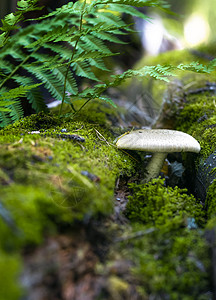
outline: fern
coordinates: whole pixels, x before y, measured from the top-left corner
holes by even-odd
[[[39,0],[19,0],[17,4],[17,11],[8,15],[2,20],[0,40],[0,119],[2,127],[23,117],[22,100],[24,96],[36,113],[47,109],[41,91],[41,87],[45,88],[54,99],[62,101],[60,113],[64,102],[70,104],[74,114],[75,112],[73,103],[78,99],[87,99],[83,106],[93,99],[107,102],[115,106],[112,100],[104,95],[107,89],[121,84],[124,80],[133,76],[139,77],[150,76],[156,79],[168,81],[171,76],[175,75],[175,70],[188,70],[198,72],[209,72],[215,68],[215,61],[208,66],[199,65],[196,63],[176,66],[147,66],[139,70],[129,70],[120,75],[107,76],[111,81],[103,82],[94,72],[98,69],[108,74],[111,72],[104,62],[104,58],[119,54],[111,51],[107,43],[124,44],[119,37],[134,31],[132,28],[122,20],[121,16],[123,12],[133,16],[148,19],[146,15],[138,11],[136,7],[150,6],[160,8],[168,12],[168,6],[165,1],[157,0],[95,0],[88,3],[84,1],[71,2],[43,16],[33,19],[35,23],[24,28],[19,27],[19,22],[23,19],[26,12],[42,9],[36,5]],[[91,82],[91,86],[80,92],[77,81],[80,77]],[[15,34],[11,35],[12,30]],[[10,89],[11,84],[14,88]]]

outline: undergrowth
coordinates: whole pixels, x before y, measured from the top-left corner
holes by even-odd
[[[111,52],[107,43],[124,44],[121,36],[133,32],[132,26],[125,23],[121,17],[123,13],[149,20],[146,15],[140,12],[135,8],[146,6],[157,7],[168,12],[168,6],[165,1],[157,0],[103,0],[70,2],[43,16],[29,20],[25,18],[26,13],[42,9],[37,4],[38,0],[19,0],[16,11],[5,16],[2,22],[0,38],[0,115],[1,128],[24,117],[23,100],[25,96],[33,112],[48,111],[42,93],[42,86],[56,100],[60,100],[62,104],[60,109],[59,117],[62,113],[63,103],[70,105],[72,114],[77,114],[92,98],[107,102],[115,106],[113,101],[104,94],[108,88],[120,85],[124,80],[133,76],[139,77],[150,76],[156,79],[168,81],[174,70],[189,70],[197,72],[210,72],[214,67],[214,60],[207,67],[195,62],[186,65],[182,64],[176,66],[168,65],[146,66],[138,70],[128,70],[122,74],[106,76],[107,80],[103,80],[96,75],[98,69],[108,74],[112,73],[104,62],[104,58],[119,54]],[[89,84],[84,90],[80,90],[78,84],[79,78],[86,78]],[[86,100],[82,106],[75,108],[74,102],[81,99]],[[20,26],[26,21],[31,24],[27,26]]]
[[[186,189],[181,189],[176,186],[174,189],[170,187],[164,187],[164,180],[159,178],[160,179],[153,179],[152,182],[148,183],[144,185],[130,184],[130,187],[133,191],[133,195],[129,197],[129,201],[127,205],[126,214],[129,219],[134,222],[135,221],[141,222],[144,224],[151,224],[157,227],[168,226],[173,227],[175,223],[179,224],[183,224],[192,220],[196,221],[199,225],[204,224],[205,220],[205,216],[202,205],[196,201],[193,195],[189,195]]]

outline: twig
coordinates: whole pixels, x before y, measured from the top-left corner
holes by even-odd
[[[148,228],[150,229],[146,229],[144,232],[144,230],[140,231],[138,231],[125,237],[116,238],[114,241],[115,243],[119,243],[120,242],[129,240],[143,237],[143,236],[151,233],[155,231],[157,229],[155,228]]]
[[[111,145],[99,131],[94,128],[95,132],[96,132],[97,136],[100,140],[105,142],[110,146]]]

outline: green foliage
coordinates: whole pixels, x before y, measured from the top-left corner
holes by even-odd
[[[22,98],[24,94],[34,110],[38,112],[46,109],[39,86],[35,82],[41,83],[54,99],[69,103],[81,98],[96,98],[113,104],[112,100],[100,95],[110,84],[106,84],[101,88],[94,88],[79,94],[78,85],[76,79],[82,77],[95,82],[101,82],[99,78],[95,75],[95,69],[99,69],[106,72],[110,72],[103,62],[103,58],[114,55],[107,46],[107,42],[120,43],[124,43],[118,38],[131,31],[130,27],[124,23],[119,14],[129,5],[140,6],[153,4],[153,6],[162,5],[160,1],[133,0],[129,1],[93,1],[89,3],[78,1],[74,3],[70,2],[65,5],[46,15],[34,20],[34,24],[23,28],[19,28],[18,23],[24,19],[24,14],[28,11],[42,9],[36,6],[37,0],[22,0],[17,2],[17,11],[6,16],[2,21],[0,40],[1,47],[0,58],[1,69],[0,70],[0,82],[1,100],[0,119],[2,128],[12,122],[23,117],[23,109],[21,103]],[[130,6],[127,12],[131,15],[148,18]],[[6,84],[11,82],[18,87],[10,89]],[[15,34],[10,36],[11,30],[16,30]],[[70,99],[67,95],[75,96]]]
[[[2,127],[23,117],[22,97],[25,96],[35,112],[47,110],[41,91],[41,85],[57,100],[63,101],[60,110],[61,115],[64,101],[70,105],[73,113],[76,113],[74,102],[80,99],[85,99],[87,104],[92,98],[107,102],[114,106],[113,100],[103,95],[108,88],[118,86],[126,79],[133,76],[140,77],[150,76],[156,79],[168,81],[170,76],[174,75],[176,70],[188,70],[196,72],[209,72],[214,68],[215,60],[208,67],[196,63],[174,66],[168,65],[146,66],[139,70],[129,70],[120,75],[107,76],[108,80],[104,82],[96,75],[98,69],[108,74],[111,72],[104,63],[104,58],[119,54],[111,51],[108,47],[107,43],[124,44],[120,37],[131,32],[131,27],[122,20],[121,16],[123,12],[133,16],[149,19],[146,15],[134,8],[146,6],[158,7],[167,11],[168,6],[165,1],[155,0],[98,0],[89,2],[83,1],[71,2],[39,18],[33,19],[34,23],[23,28],[19,28],[19,22],[25,20],[24,13],[42,8],[37,6],[37,0],[22,0],[17,2],[17,11],[3,17],[0,38],[0,90],[1,94],[0,103],[0,121]],[[91,88],[87,87],[84,91],[80,91],[77,81],[80,77],[91,82]],[[10,36],[12,30],[16,33]]]
[[[127,205],[126,214],[131,221],[136,221],[141,222],[145,224],[150,224],[154,225],[158,227],[166,225],[167,226],[179,226],[179,224],[183,224],[187,225],[188,220],[190,222],[191,218],[195,218],[199,224],[203,223],[204,219],[204,213],[201,204],[197,203],[195,198],[191,195],[188,195],[186,189],[181,189],[177,187],[173,188],[164,186],[164,180],[160,179],[155,179],[148,183],[143,185],[129,184],[133,191],[133,195],[129,197],[129,201]]]

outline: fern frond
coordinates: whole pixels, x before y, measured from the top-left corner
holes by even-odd
[[[109,72],[107,71],[112,71],[106,67],[102,58],[98,57],[96,58],[91,58],[89,59],[90,65],[95,67],[101,70],[105,71]]]
[[[42,83],[43,83],[46,88],[50,93],[56,100],[61,100],[62,96],[63,88],[61,82],[59,84],[59,82],[53,73],[51,73],[45,70],[42,70],[39,68],[31,66],[28,66],[28,72],[29,72],[33,75]]]
[[[168,82],[169,82],[169,77],[173,76],[177,76],[172,72],[171,71],[173,70],[172,66],[162,66],[159,64],[156,66],[146,66],[143,68],[135,72],[135,76],[139,76],[140,77],[149,75],[150,76],[156,79],[161,80]]]
[[[17,1],[17,10],[19,11],[26,12],[24,13],[31,11],[39,10],[43,9],[43,6],[37,6],[38,0],[32,0],[28,1],[24,0],[19,0],[21,1]]]
[[[125,24],[120,17],[120,16],[115,15],[110,12],[105,11],[98,14],[97,18],[99,22],[103,23],[104,21],[106,24],[106,26],[115,26],[115,28],[118,28],[123,26],[124,28]]]
[[[9,100],[12,99],[16,99],[20,97],[25,96],[26,93],[30,90],[34,88],[39,86],[41,84],[32,84],[34,85],[26,86],[20,86],[16,88],[12,89],[11,89],[8,91],[1,91],[0,98],[0,102],[3,99]]]
[[[104,63],[103,58],[117,55],[108,48],[108,43],[125,44],[119,37],[133,31],[130,25],[126,24],[121,17],[123,13],[142,18],[148,19],[144,14],[135,9],[135,7],[152,6],[166,9],[166,3],[162,0],[94,0],[89,3],[85,1],[70,2],[45,15],[35,19],[37,22],[22,29],[17,27],[18,22],[22,19],[25,13],[32,10],[40,9],[37,5],[38,0],[19,0],[17,4],[17,11],[6,16],[2,23],[0,38],[0,46],[3,46],[0,56],[0,89],[1,93],[0,100],[0,118],[2,127],[22,117],[23,113],[21,102],[22,97],[25,96],[35,111],[45,110],[46,106],[40,92],[40,84],[57,100],[62,100],[62,105],[67,93],[71,95],[73,101],[78,98],[95,99],[108,102],[113,105],[112,100],[103,95],[107,88],[118,85],[127,78],[134,77],[148,76],[167,81],[175,68],[171,66],[146,67],[140,70],[130,70],[122,74],[112,77],[112,81],[98,84],[100,80],[94,73],[97,68],[104,71],[109,71]],[[96,82],[96,85],[79,93],[76,78],[81,77]],[[9,90],[2,88],[10,79],[17,88]],[[199,69],[194,66],[179,66],[175,69]],[[17,32],[9,39],[9,31],[18,28]],[[200,66],[199,72],[204,71]],[[65,102],[69,103],[68,97]]]
[[[96,81],[98,81],[98,79],[95,75],[91,70],[89,67],[89,64],[85,62],[74,62],[76,63],[72,63],[71,65],[73,69],[76,73],[79,76],[83,77]]]
[[[24,117],[24,112],[21,106],[21,103],[18,101],[16,101],[16,102],[10,105],[9,107],[10,111],[9,114],[13,122],[19,120],[19,119]]]
[[[87,36],[83,36],[81,37],[81,41],[85,43],[85,46],[92,50],[101,51],[99,52],[105,53],[112,54],[112,53],[106,45],[99,39],[94,36],[89,35]]]
[[[30,91],[29,90],[26,94],[26,96],[33,109],[34,109],[36,113],[41,111],[45,111],[47,110],[40,88],[40,86],[32,88]],[[27,86],[32,84],[33,82],[31,78],[23,76],[16,75],[12,78],[20,85],[27,85]]]
[[[66,81],[66,88],[67,92],[68,92],[73,95],[78,93],[78,89],[77,84],[71,71],[70,73],[70,70]],[[59,81],[63,83],[65,79],[65,74],[66,72],[64,68],[60,67],[59,68],[55,68],[53,71],[53,73]]]
[[[100,96],[95,99],[97,99],[107,103],[111,105],[115,108],[117,107],[113,100],[110,98],[106,96],[107,97],[103,96]]]
[[[102,40],[107,41],[118,44],[127,44],[127,43],[121,40],[116,36],[111,33],[107,32],[94,32],[93,30],[92,35],[97,37],[98,38]],[[122,32],[119,33],[122,34]]]
[[[9,116],[8,115],[7,111],[0,111],[0,127],[5,127],[11,123],[11,120]]]
[[[0,111],[10,111],[10,108],[6,107],[8,106],[15,103],[15,99],[14,101],[0,100]]]
[[[184,70],[200,73],[209,73],[213,71],[215,66],[214,63],[215,62],[211,62],[207,65],[200,64],[199,62],[193,62],[189,64],[179,64],[176,68],[180,70]]]
[[[9,38],[10,31],[20,28],[16,25],[24,18],[24,13],[26,13],[30,11],[40,10],[44,7],[40,7],[36,5],[38,1],[39,0],[19,0],[21,1],[17,1],[17,10],[15,13],[11,13],[5,16],[4,19],[0,20],[2,21],[2,27],[0,27],[0,30],[4,32],[0,35],[0,47],[2,47],[9,41],[10,37]]]
[[[111,53],[102,52],[95,50],[91,51],[87,52],[89,53],[82,52],[78,52],[75,56],[74,54],[74,58],[73,61],[76,62],[80,62],[88,60],[100,59],[106,57],[115,56],[113,55],[117,55],[120,53],[113,53],[109,54]]]
[[[156,0],[106,0],[101,3],[109,3],[120,4],[129,5],[137,7],[149,6],[154,7],[159,7],[168,8],[169,6],[166,1]]]
[[[110,4],[109,7],[110,10],[113,11],[121,13],[125,13],[125,9],[128,15],[129,14],[135,17],[141,18],[146,20],[149,21],[151,20],[151,18],[143,13],[139,11],[133,7],[128,5],[127,7],[127,11],[125,8],[125,5],[121,4],[116,4],[114,5]]]
[[[70,34],[72,32],[68,32],[68,26],[66,25],[64,26],[58,26],[58,28],[54,28],[52,31],[50,31],[42,37],[37,40],[34,42],[30,44],[26,45],[26,48],[33,48],[38,45],[42,45],[45,43],[51,42],[54,41],[54,42],[59,41],[59,37],[61,37],[61,40],[66,40]]]

